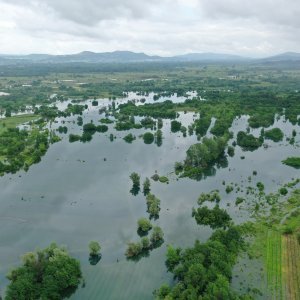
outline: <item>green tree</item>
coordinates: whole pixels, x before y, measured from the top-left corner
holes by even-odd
[[[89,247],[90,255],[95,256],[99,255],[100,253],[101,248],[100,244],[96,241],[92,241],[89,243]]]
[[[147,176],[143,184],[143,191],[144,195],[145,195],[149,194],[151,185],[150,181],[148,177]]]
[[[23,257],[23,265],[12,270],[6,277],[11,281],[6,290],[6,300],[22,300],[57,299],[63,299],[69,297],[76,289],[80,282],[81,276],[80,264],[77,260],[69,256],[66,250],[53,243],[47,248],[26,254]]]
[[[152,144],[154,140],[154,135],[150,132],[146,132],[143,136],[144,143],[147,144]]]
[[[148,232],[152,227],[152,225],[148,219],[144,218],[140,218],[137,223],[138,223],[138,230],[140,230],[144,232]]]
[[[151,240],[152,245],[154,245],[159,242],[163,241],[163,239],[164,235],[162,230],[159,226],[155,226],[154,228],[153,226],[153,230],[152,233],[150,237],[150,242]]]

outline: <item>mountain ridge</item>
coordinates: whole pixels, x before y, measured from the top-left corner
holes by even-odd
[[[142,52],[122,51],[118,50],[111,52],[101,52],[83,51],[79,53],[73,54],[58,55],[46,54],[11,55],[6,55],[4,54],[0,55],[1,60],[7,63],[12,62],[16,63],[20,62],[45,63],[69,63],[76,62],[99,63],[119,63],[142,62],[193,62],[191,61],[200,62],[247,62],[260,61],[264,62],[293,61],[300,61],[300,53],[294,52],[287,52],[272,56],[258,59],[231,54],[217,53],[206,52],[204,53],[190,53],[166,57],[154,55],[148,55]]]

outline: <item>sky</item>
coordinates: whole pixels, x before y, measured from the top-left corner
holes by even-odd
[[[254,57],[262,57],[289,51],[300,52],[300,0],[83,0],[0,0],[0,54],[25,54],[34,53],[69,54],[84,51],[105,52],[119,50],[126,50],[154,55],[168,56],[189,53],[209,52],[235,54]]]

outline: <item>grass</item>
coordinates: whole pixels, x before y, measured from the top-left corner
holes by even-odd
[[[300,169],[300,157],[288,157],[288,158],[282,161],[282,163],[287,165],[298,169],[299,167]]]
[[[272,299],[283,299],[283,295],[282,288],[283,284],[282,279],[282,242],[281,233],[270,229],[267,233],[267,239],[266,258],[267,280],[268,286],[272,294]]]
[[[0,133],[4,131],[7,128],[14,128],[20,125],[30,121],[38,119],[40,117],[37,115],[31,114],[28,114],[24,115],[19,115],[6,118],[0,119]]]
[[[169,179],[165,176],[160,176],[159,179],[160,182],[163,183],[168,183],[169,181]]]
[[[283,250],[284,248],[282,259],[283,269],[283,273],[285,280],[285,299],[290,299],[295,300],[300,299],[300,249],[298,241],[295,235],[284,235],[283,238]]]
[[[273,209],[270,215],[258,221],[256,225],[256,242],[253,250],[263,257],[265,265],[268,289],[271,293],[270,299],[288,299],[295,300],[300,299],[300,244],[298,240],[300,233],[300,190],[295,190],[288,200],[280,203],[276,209]]]

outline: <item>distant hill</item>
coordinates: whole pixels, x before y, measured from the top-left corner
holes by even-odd
[[[170,59],[172,60],[181,61],[209,61],[213,62],[213,61],[217,62],[224,61],[242,61],[249,60],[249,58],[244,57],[236,55],[225,54],[217,53],[192,53],[188,54],[171,57]]]
[[[272,61],[276,62],[285,61],[300,61],[300,53],[292,52],[286,52],[281,54],[269,57],[262,59],[264,61]]]
[[[36,63],[81,63],[79,62],[88,63],[122,63],[145,62],[200,62],[207,63],[238,62],[236,63],[249,62],[262,63],[300,61],[300,53],[289,52],[261,59],[253,59],[236,55],[217,53],[192,53],[170,57],[152,56],[143,53],[139,53],[128,51],[119,51],[98,53],[87,51],[76,54],[64,55],[33,54],[27,55],[0,55],[0,64]]]

